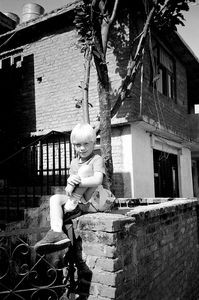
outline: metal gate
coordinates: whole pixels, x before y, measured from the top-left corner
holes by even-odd
[[[23,219],[24,208],[33,207],[37,207],[40,199],[42,195],[52,195],[51,191],[52,187],[61,186],[66,186],[68,175],[69,177],[69,167],[72,156],[72,149],[70,141],[70,135],[54,131],[52,131],[44,136],[37,138],[33,138],[30,143],[25,142],[26,146],[22,147],[16,152],[1,161],[0,162],[0,221],[4,221],[9,222]]]
[[[75,270],[74,263],[70,258],[70,249],[65,249],[53,254],[45,255],[40,255],[34,251],[29,239],[38,234],[38,232],[46,231],[46,228],[40,229],[35,228],[34,230],[22,229],[9,232],[0,232],[0,299],[3,300],[34,300],[75,299],[74,295],[77,283],[75,279]]]

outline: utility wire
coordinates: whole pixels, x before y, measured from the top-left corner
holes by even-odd
[[[15,31],[9,38],[0,45],[0,49],[1,48],[9,42],[13,37],[16,33],[18,31]]]

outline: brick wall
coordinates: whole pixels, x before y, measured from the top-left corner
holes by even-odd
[[[31,36],[23,34],[23,39],[19,41],[23,46],[23,50],[19,54],[23,58],[22,62],[20,84],[17,95],[16,114],[17,125],[13,136],[19,140],[21,134],[44,134],[50,130],[65,131],[70,131],[74,125],[82,120],[82,109],[75,106],[77,100],[82,99],[82,89],[79,87],[84,77],[84,59],[82,54],[76,44],[77,40],[77,35],[72,25],[61,28],[55,30],[56,26],[49,26],[49,31],[45,26],[45,30],[37,31],[37,24]],[[154,99],[150,82],[150,69],[149,54],[146,50],[144,65],[144,85],[142,109],[140,109],[140,73],[137,77],[130,96],[125,101],[112,121],[112,125],[118,125],[118,128],[114,127],[112,142],[114,169],[115,191],[117,196],[130,196],[129,191],[124,195],[125,186],[122,186],[122,182],[130,182],[129,177],[129,172],[125,170],[123,161],[122,138],[126,129],[122,130],[121,127],[135,121],[141,113],[148,116],[156,122],[160,122],[165,128],[170,129],[178,134],[187,135],[187,119],[186,70],[180,61],[176,56],[177,92],[177,103],[163,96],[159,95],[159,101]],[[120,84],[126,73],[128,58],[128,47],[122,46],[122,57],[118,48],[112,48],[108,49],[107,58],[110,80],[110,98],[113,104],[117,97],[117,91]],[[89,101],[93,107],[89,107],[91,122],[93,125],[99,112],[96,77],[96,70],[92,63],[89,90]],[[120,43],[116,41],[119,48]],[[12,81],[8,84],[12,86]],[[121,136],[116,134],[116,130]]]
[[[199,201],[195,199],[178,199],[162,203],[165,199],[156,199],[157,204],[137,206],[131,209],[123,209],[108,214],[104,213],[90,214],[79,217],[74,224],[76,235],[78,239],[79,247],[81,256],[89,272],[92,276],[91,281],[85,278],[84,283],[88,287],[89,293],[88,300],[139,300],[143,299],[166,300],[184,300],[198,299],[199,294],[198,281],[199,277],[198,226],[198,217]],[[49,225],[49,216],[48,203],[44,202],[39,208],[26,210],[25,226],[30,228],[35,232],[34,228],[41,228]],[[29,240],[32,244],[41,237],[38,229],[38,234],[29,235]],[[152,199],[145,199],[144,203],[148,202],[153,203]]]
[[[137,288],[137,295],[135,299],[159,299],[163,300],[180,299],[196,299],[199,292],[197,281],[199,268],[198,261],[198,201],[194,201],[179,199],[159,205],[152,205],[149,209],[143,208],[137,208],[132,215],[136,217],[136,224],[137,258],[138,264],[137,273],[138,277]]]
[[[93,275],[91,284],[89,300],[126,299],[132,300],[149,299],[165,300],[188,299],[196,299],[199,294],[198,281],[199,276],[198,251],[198,201],[180,199],[163,204],[159,204],[148,206],[134,208],[131,214],[132,218],[119,215],[107,214],[88,215],[83,217],[79,220],[78,228],[82,241],[83,256]]]
[[[163,127],[171,130],[177,134],[184,136],[189,136],[188,126],[188,122],[187,93],[187,83],[186,70],[179,58],[173,55],[175,61],[176,75],[175,89],[176,87],[176,99],[171,99],[165,96],[160,93],[156,94],[157,93],[153,94],[153,90],[151,84],[151,69],[149,53],[146,50],[144,69],[145,76],[144,77],[145,82],[144,83],[143,101],[142,108],[142,113],[147,116],[156,121],[156,122],[160,122]]]
[[[82,119],[82,110],[75,107],[76,101],[82,98],[81,82],[84,77],[84,60],[83,55],[77,45],[77,34],[73,27],[68,25],[60,30],[49,26],[49,32],[45,27],[45,31],[34,31],[34,35],[31,40],[29,36],[22,38],[27,39],[27,44],[24,42],[22,67],[22,86],[20,86],[20,101],[17,108],[19,119],[24,119],[21,125],[21,130],[28,132],[43,132],[51,130],[70,131],[73,126]],[[147,115],[156,121],[160,121],[163,125],[168,127],[175,132],[186,134],[185,122],[187,115],[187,97],[186,70],[180,61],[176,56],[176,73],[177,103],[160,95],[160,103],[155,102],[150,84],[150,64],[148,51],[146,51],[144,65],[144,88],[142,109],[142,113]],[[117,90],[126,73],[128,58],[128,47],[122,46],[122,57],[117,48],[110,47],[107,54],[107,58],[110,80],[110,98],[113,104],[117,96]],[[119,124],[131,122],[139,116],[140,110],[140,74],[138,74],[130,96],[121,107],[113,120],[113,124]],[[90,111],[91,123],[94,122],[99,112],[96,78],[96,71],[93,64],[91,70],[89,93],[89,102],[94,106],[89,108]],[[115,41],[117,47],[121,47],[120,43]]]

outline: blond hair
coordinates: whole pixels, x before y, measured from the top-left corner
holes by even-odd
[[[70,139],[72,144],[74,144],[84,142],[86,141],[91,142],[95,142],[96,140],[96,133],[92,126],[90,124],[86,123],[78,123],[73,129],[71,133]]]

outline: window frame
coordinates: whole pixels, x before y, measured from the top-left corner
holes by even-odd
[[[153,39],[154,43],[153,50],[153,54],[155,66],[155,68],[157,71],[157,76],[161,75],[157,80],[156,83],[155,88],[157,88],[157,91],[163,95],[175,101],[176,103],[176,67],[175,60],[167,49],[155,39]],[[162,62],[161,64],[160,55],[160,50],[169,60],[170,58],[170,64],[172,64],[172,67],[173,71],[169,70]],[[152,73],[152,83],[153,81],[153,76],[156,76],[155,74],[153,75],[153,70]],[[162,84],[158,84],[158,80],[160,83]],[[160,73],[161,70],[161,74]]]

